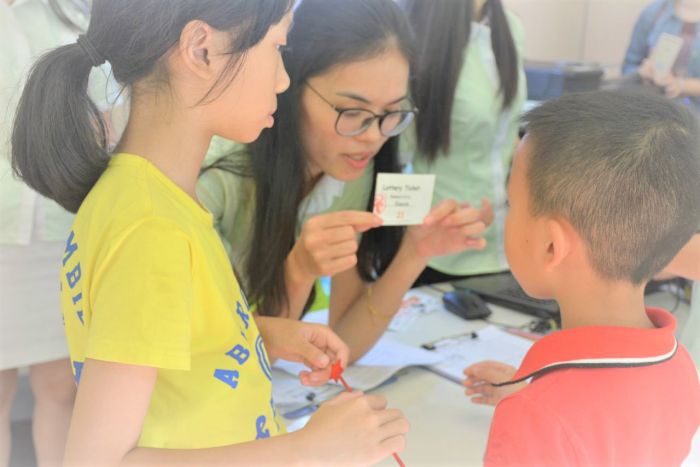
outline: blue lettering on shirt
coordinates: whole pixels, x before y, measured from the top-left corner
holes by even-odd
[[[234,389],[237,387],[238,383],[239,376],[239,372],[235,370],[230,370],[216,369],[214,373],[214,377],[215,377],[229,386]]]
[[[262,439],[269,438],[270,434],[269,430],[265,428],[266,422],[266,418],[263,414],[257,418],[256,423],[256,433],[257,431],[256,439]]]
[[[77,263],[75,267],[65,275],[68,282],[69,288],[73,289],[80,279],[81,275],[81,270],[80,263]]]
[[[247,330],[249,326],[249,316],[245,311],[241,305],[237,300],[237,313],[241,318],[244,324],[245,329]]]
[[[82,371],[84,363],[82,362],[75,361],[73,362],[74,372],[74,380],[76,385],[78,385],[80,381]]]
[[[75,251],[77,251],[78,247],[77,243],[74,243],[74,239],[75,235],[74,231],[71,231],[67,241],[63,259],[62,262],[63,266],[65,266],[67,262],[72,256]]]
[[[80,301],[82,298],[82,292],[80,292],[72,298],[73,304],[76,305],[78,301]]]
[[[250,355],[250,352],[246,348],[239,344],[237,344],[233,349],[226,354],[227,355],[233,358],[241,365],[242,365],[246,362]]]
[[[86,324],[84,322],[83,316],[84,314],[83,310],[78,310],[76,313],[77,316],[82,325]]]
[[[271,381],[271,368],[266,356],[262,339],[260,335],[258,335],[256,340],[255,347],[258,360],[265,376]]]

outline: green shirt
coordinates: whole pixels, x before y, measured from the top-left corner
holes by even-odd
[[[197,197],[210,210],[214,217],[215,224],[230,257],[238,272],[244,272],[254,224],[255,187],[252,178],[241,176],[222,169],[215,168],[205,171],[200,178],[197,188]],[[359,179],[344,183],[325,174],[308,196],[303,199],[299,207],[296,234],[298,236],[304,223],[311,217],[320,214],[344,210],[353,210],[366,211],[372,186],[373,166],[371,163]],[[209,164],[224,156],[234,158],[250,157],[243,152],[242,145],[214,137],[205,160]],[[269,265],[274,268],[279,265]]]
[[[446,199],[452,198],[478,207],[483,196],[488,198],[494,206],[495,220],[484,235],[489,245],[482,251],[470,251],[434,258],[428,263],[430,267],[444,273],[454,275],[469,275],[500,271],[508,268],[503,247],[506,192],[506,182],[519,129],[519,118],[526,96],[526,82],[522,65],[523,31],[519,21],[510,13],[508,17],[521,64],[518,79],[518,92],[510,108],[504,111],[501,107],[500,84],[491,43],[490,27],[480,23],[472,23],[470,42],[464,52],[464,61],[456,89],[451,119],[451,146],[448,153],[439,155],[435,162],[431,164],[419,153],[414,153],[415,143],[415,131],[410,132],[402,143],[402,157],[413,157],[413,173],[433,173],[437,175],[433,203],[437,204]]]

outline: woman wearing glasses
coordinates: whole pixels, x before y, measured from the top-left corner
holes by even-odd
[[[479,211],[461,207],[450,199],[433,208],[424,224],[406,229],[379,227],[381,222],[370,211],[376,172],[399,172],[396,138],[414,119],[416,110],[408,97],[409,63],[412,53],[412,34],[404,14],[393,0],[305,0],[297,7],[284,62],[293,84],[279,98],[275,126],[263,133],[257,142],[240,151],[219,140],[209,151],[214,154],[230,153],[204,171],[197,193],[218,220],[220,232],[229,245],[231,257],[259,314],[299,318],[313,299],[314,285],[319,276],[332,276],[330,300],[330,324],[351,348],[351,362],[361,356],[377,341],[400,306],[402,298],[432,256],[484,246],[484,240],[477,238],[485,228]]]

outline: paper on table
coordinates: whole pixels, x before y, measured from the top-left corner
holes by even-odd
[[[445,357],[440,363],[428,367],[439,374],[459,383],[464,380],[463,370],[468,366],[484,360],[494,360],[518,367],[533,342],[527,339],[513,335],[495,326],[489,326],[476,333],[478,337],[474,338],[467,336],[446,340],[435,344],[435,353]]]
[[[417,290],[410,290],[404,297],[402,304],[399,310],[393,318],[388,327],[390,331],[403,331],[412,325],[419,316],[441,309],[442,305],[441,300],[433,295]]]
[[[436,352],[432,352],[400,343],[383,336],[367,354],[344,371],[343,376],[352,389],[369,390],[381,384],[402,368],[410,366],[424,366],[433,365],[443,360],[444,356]],[[281,360],[275,363],[274,367],[296,376],[301,371],[307,369],[303,364]]]
[[[342,388],[334,385],[327,385],[316,387],[303,386],[297,377],[289,374],[273,367],[272,375],[273,383],[273,399],[276,405],[297,407],[314,402],[321,402],[331,398],[344,390]]]

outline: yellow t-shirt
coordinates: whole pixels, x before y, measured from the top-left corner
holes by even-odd
[[[85,358],[158,368],[158,376],[138,445],[144,447],[177,448],[202,448],[228,445],[275,435],[284,431],[273,405],[270,367],[260,335],[213,224],[212,216],[149,162],[139,156],[120,154],[113,157],[109,166],[78,211],[64,253],[61,280],[62,310],[72,363],[78,383]]]

